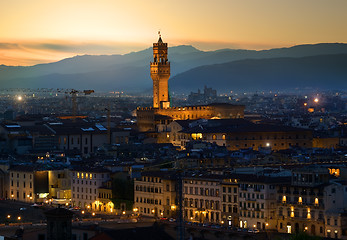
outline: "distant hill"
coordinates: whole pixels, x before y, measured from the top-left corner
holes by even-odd
[[[196,89],[199,86],[207,85],[223,92],[231,90],[247,91],[262,90],[281,90],[297,88],[305,88],[307,87],[319,89],[340,89],[347,90],[347,54],[337,54],[333,55],[327,55],[313,56],[298,58],[282,58],[260,59],[252,59],[236,61],[222,64],[211,65],[198,67],[177,75],[170,80],[171,91],[186,92]]]
[[[152,88],[152,82],[150,78],[149,67],[149,63],[152,59],[152,49],[149,48],[142,51],[121,55],[99,55],[101,56],[89,55],[77,56],[52,63],[35,65],[30,67],[16,66],[8,66],[0,65],[0,88],[18,87],[39,88],[69,88],[107,90],[144,91]],[[258,59],[265,64],[265,59],[284,58],[297,58],[310,56],[343,54],[347,54],[347,44],[335,43],[321,43],[323,44],[305,45],[301,45],[288,48],[281,48],[261,51],[249,50],[241,50],[225,49],[205,52],[197,49],[191,46],[179,46],[169,48],[169,59],[171,62],[171,73],[173,89],[182,89],[177,85],[185,74],[190,74],[189,78],[183,77],[190,82],[184,82],[187,86],[191,86],[193,91],[205,84],[196,78],[200,78],[198,75],[193,77],[191,70],[197,73],[196,67],[226,63],[248,59]],[[225,75],[221,75],[220,79],[229,79]],[[275,72],[283,67],[277,64],[278,69]],[[257,79],[253,80],[258,82],[263,80]],[[183,73],[175,78],[174,76]],[[240,68],[240,78],[242,77]],[[211,77],[211,73],[206,75]],[[226,70],[223,73],[228,74]],[[206,69],[214,69],[207,67]]]

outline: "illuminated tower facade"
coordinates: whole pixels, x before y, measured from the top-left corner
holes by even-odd
[[[153,108],[169,108],[170,106],[169,94],[168,85],[168,81],[170,77],[170,63],[168,60],[168,50],[167,43],[163,43],[161,36],[159,31],[159,38],[157,43],[153,43],[153,62],[150,63],[150,67],[151,77],[153,81]]]

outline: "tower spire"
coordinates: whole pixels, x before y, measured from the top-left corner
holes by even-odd
[[[161,38],[161,33],[159,29],[158,34],[159,36],[158,43],[163,43],[163,42]]]

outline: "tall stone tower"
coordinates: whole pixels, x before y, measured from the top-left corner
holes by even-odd
[[[168,50],[167,43],[163,43],[161,36],[159,31],[159,38],[157,43],[153,43],[153,62],[150,63],[150,67],[151,77],[153,81],[153,108],[169,108],[170,104],[168,86],[168,81],[170,77],[170,62],[168,62]]]

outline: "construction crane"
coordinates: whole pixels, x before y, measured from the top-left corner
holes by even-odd
[[[89,94],[94,93],[94,90],[86,90],[80,91],[73,89],[69,90],[64,92],[67,94],[71,94],[72,104],[72,111],[73,121],[77,120],[76,119],[77,113],[77,94],[80,93],[84,93],[84,95],[91,95]]]

